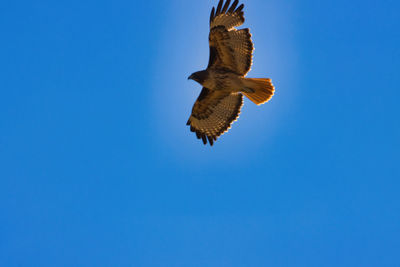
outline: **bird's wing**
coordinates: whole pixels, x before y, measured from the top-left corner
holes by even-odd
[[[193,107],[191,115],[187,123],[190,127],[191,131],[196,133],[198,139],[202,139],[204,144],[207,144],[207,139],[211,146],[217,138],[229,129],[233,121],[237,119],[240,113],[240,110],[243,104],[243,96],[239,93],[233,93],[210,90],[204,87],[201,92]]]
[[[238,0],[235,0],[233,4],[229,7],[231,0],[227,0],[223,6],[224,0],[220,0],[216,10],[213,6],[210,18],[210,32],[209,37],[210,55],[208,67],[225,68],[230,70],[240,75],[246,75],[250,69],[252,64],[252,56],[254,47],[251,39],[251,35],[248,28],[239,30],[233,28],[244,24],[243,3],[237,8]]]
[[[239,2],[238,0],[235,0],[231,6],[229,7],[231,1],[227,0],[223,7],[222,7],[224,0],[220,0],[216,10],[213,6],[210,16],[210,29],[219,26],[224,26],[227,30],[231,30],[234,27],[241,26],[244,22],[244,14],[243,12],[244,4],[241,4],[238,8],[237,6]]]

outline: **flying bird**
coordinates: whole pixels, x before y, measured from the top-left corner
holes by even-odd
[[[245,78],[251,67],[254,48],[249,28],[239,29],[234,28],[240,26],[244,23],[243,3],[238,7],[239,1],[236,0],[230,5],[231,0],[227,0],[224,5],[224,0],[220,0],[217,8],[213,7],[210,16],[210,24],[209,43],[210,53],[208,66],[205,70],[199,71],[192,74],[188,78],[200,83],[203,87],[201,92],[192,109],[192,113],[187,123],[191,131],[196,133],[197,138],[202,140],[205,145],[208,143],[212,146],[219,136],[226,132],[234,121],[238,118],[243,102],[243,94],[253,102],[258,105],[265,103],[273,96],[275,90],[270,79],[258,78]]]

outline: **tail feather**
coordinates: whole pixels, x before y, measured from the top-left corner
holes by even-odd
[[[242,93],[246,96],[253,102],[258,105],[262,104],[270,100],[273,95],[275,90],[273,85],[271,81],[271,79],[257,78],[244,78],[243,82],[246,88],[244,89]]]

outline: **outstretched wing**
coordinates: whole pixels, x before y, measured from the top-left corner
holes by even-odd
[[[207,144],[207,139],[211,146],[217,138],[229,129],[233,121],[237,119],[240,113],[240,110],[243,104],[243,96],[239,93],[231,93],[218,91],[214,91],[204,87],[201,92],[193,107],[191,115],[187,123],[190,127],[191,131],[196,133],[198,139],[202,139],[204,144]]]
[[[210,56],[208,67],[222,68],[226,68],[240,75],[245,76],[251,68],[252,62],[252,55],[254,47],[251,39],[251,35],[248,28],[239,30],[233,28],[243,24],[244,22],[243,4],[237,7],[239,1],[235,0],[231,6],[229,7],[231,1],[227,0],[223,6],[224,0],[220,0],[216,10],[213,6],[210,17],[210,32],[209,36]]]

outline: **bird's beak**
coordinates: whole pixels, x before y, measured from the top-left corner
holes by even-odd
[[[193,81],[193,77],[194,75],[193,74],[189,76],[188,79],[188,80],[192,79]]]

